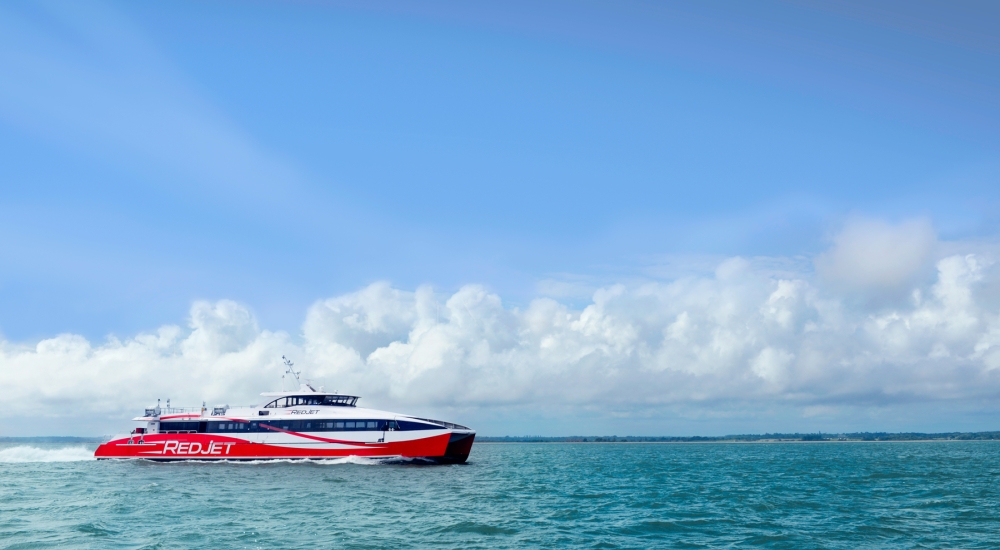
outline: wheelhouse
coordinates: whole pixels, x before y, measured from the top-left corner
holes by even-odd
[[[274,400],[265,405],[264,408],[283,408],[297,406],[340,406],[355,407],[358,397],[354,396],[334,394],[323,394],[317,395],[302,395],[282,397]]]

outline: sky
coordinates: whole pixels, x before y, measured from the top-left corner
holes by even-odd
[[[160,397],[176,404],[254,403],[258,393],[280,387],[284,354],[318,385],[362,396],[361,404],[470,425],[485,435],[714,435],[784,431],[1000,430],[1000,36],[1000,7],[994,2],[322,2],[14,2],[0,5],[0,382],[0,435],[101,435],[125,429],[129,418]]]

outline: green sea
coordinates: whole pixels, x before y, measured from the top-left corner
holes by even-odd
[[[1000,548],[1000,442],[968,442],[776,443],[710,443],[688,444],[626,443],[477,443],[467,465],[428,465],[417,462],[352,459],[311,462],[207,463],[156,463],[141,461],[93,461],[89,445],[14,443],[0,445],[0,548],[551,548]]]

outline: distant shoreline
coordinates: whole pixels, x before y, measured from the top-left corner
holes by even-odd
[[[530,436],[478,436],[476,443],[802,443],[825,442],[897,442],[910,441],[914,442],[929,441],[1000,441],[1000,431],[988,432],[962,432],[928,433],[904,432],[897,433],[881,432],[861,432],[830,434],[822,433],[790,433],[742,434],[713,437],[701,436],[682,437],[606,436],[578,436],[556,437]]]
[[[834,439],[812,440],[782,440],[772,439],[750,440],[722,440],[700,441],[627,441],[623,439],[615,441],[546,441],[528,440],[524,441],[502,440],[492,438],[481,440],[477,439],[475,444],[496,444],[500,445],[511,444],[550,444],[555,445],[572,444],[640,444],[675,445],[720,444],[729,445],[803,444],[870,443],[916,443],[939,442],[1000,442],[1000,439],[910,439],[888,440],[842,440]]]
[[[0,443],[78,443],[82,444],[87,443],[101,443],[105,441],[106,437],[86,437],[64,436],[34,436],[12,437],[0,436]]]

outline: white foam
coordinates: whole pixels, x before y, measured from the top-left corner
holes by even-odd
[[[253,460],[223,461],[222,463],[247,465],[262,464],[274,464],[279,463],[302,464],[337,465],[346,464],[371,465],[376,465],[384,463],[389,459],[376,459],[354,456],[343,457],[324,459],[312,459],[308,460],[296,459],[269,459]]]
[[[347,457],[315,460],[314,463],[321,464],[328,464],[330,465],[343,464],[376,465],[385,463],[387,459],[376,459],[354,456],[349,456]]]
[[[46,449],[30,446],[16,446],[0,450],[0,463],[22,463],[45,462],[69,462],[95,460],[92,450],[82,446],[65,447]]]

